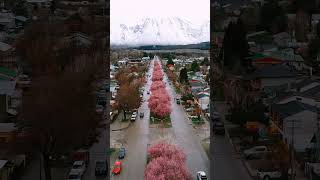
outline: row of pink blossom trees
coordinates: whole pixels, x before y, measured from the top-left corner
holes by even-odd
[[[173,144],[169,144],[165,142],[160,142],[160,143],[153,145],[148,148],[148,154],[151,159],[147,166],[145,170],[145,180],[187,180],[191,179],[191,175],[187,168],[185,163],[186,161],[186,156],[184,152],[179,148]]]
[[[163,81],[163,74],[161,66],[158,60],[154,62],[154,67],[152,77],[151,91],[151,95],[148,101],[148,105],[152,113],[159,118],[163,118],[169,116],[171,112],[171,108],[170,97],[168,93],[165,88],[166,87]]]

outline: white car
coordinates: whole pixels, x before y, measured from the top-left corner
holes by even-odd
[[[270,152],[267,148],[266,146],[255,146],[255,147],[245,150],[244,151],[245,158],[259,158],[263,155]]]
[[[135,121],[137,116],[137,112],[136,111],[134,112],[133,113],[130,120],[133,121]]]
[[[76,170],[80,172],[82,177],[82,175],[83,175],[86,169],[86,165],[84,161],[76,161],[73,163],[72,170]]]
[[[207,180],[207,177],[204,171],[198,171],[197,174],[197,180]]]
[[[81,180],[82,179],[82,175],[80,171],[81,170],[72,169],[69,174],[67,180]]]
[[[269,180],[279,178],[282,176],[281,172],[277,170],[263,170],[265,171],[259,170],[257,173],[257,175],[260,179],[265,180]]]

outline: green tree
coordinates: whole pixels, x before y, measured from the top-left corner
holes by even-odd
[[[219,59],[224,62],[224,66],[228,68],[228,69],[232,69],[236,66],[235,65],[239,64],[243,67],[247,67],[248,63],[244,58],[248,56],[249,46],[246,37],[246,32],[243,24],[240,18],[236,23],[232,22],[230,22],[227,28],[225,33],[221,51],[220,50]]]
[[[171,57],[170,57],[167,62],[167,65],[174,65],[174,63]]]
[[[194,72],[200,71],[200,67],[196,60],[192,62],[190,70]]]
[[[264,30],[273,31],[273,33],[281,32],[286,30],[287,24],[287,22],[284,10],[278,5],[278,1],[274,0],[270,0],[262,6],[260,14],[260,24],[259,26],[261,30]]]
[[[208,57],[205,57],[203,61],[201,61],[200,65],[202,66],[206,65],[204,66],[209,66],[210,65],[209,62]]]
[[[181,83],[185,82],[186,84],[188,82],[188,78],[187,69],[186,68],[182,68],[180,71],[180,74],[179,79]]]

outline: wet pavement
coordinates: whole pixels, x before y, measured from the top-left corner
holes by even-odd
[[[150,95],[147,94],[151,85],[151,77],[149,77],[145,87],[144,96],[144,101],[138,111],[145,114],[143,119],[137,118],[136,122],[132,123],[129,128],[117,133],[125,134],[125,142],[123,145],[127,150],[126,156],[123,161],[122,159],[123,167],[121,174],[116,176],[112,176],[111,179],[120,180],[125,180],[129,179],[136,180],[144,180],[144,171],[146,166],[147,156],[147,146],[156,140],[165,139],[172,143],[176,144],[183,149],[187,156],[187,165],[194,179],[196,176],[196,171],[202,170],[208,173],[209,167],[209,160],[198,138],[197,138],[194,130],[188,119],[186,114],[182,107],[174,102],[175,93],[173,87],[170,87],[166,76],[164,77],[168,92],[172,99],[172,111],[171,116],[172,124],[172,128],[160,129],[162,128],[149,128],[149,121],[150,111],[148,107],[147,101]],[[115,137],[116,132],[110,132],[114,134],[110,136]],[[154,67],[152,62],[150,67]],[[152,70],[148,72],[152,75]]]

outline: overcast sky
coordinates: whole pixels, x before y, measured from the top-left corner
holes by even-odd
[[[145,17],[155,17],[153,16],[162,17],[173,17],[173,16],[185,18],[195,24],[199,24],[204,22],[210,19],[210,0],[110,0],[110,14],[111,22],[118,24],[119,20],[122,23],[128,23],[133,21],[138,18]]]

